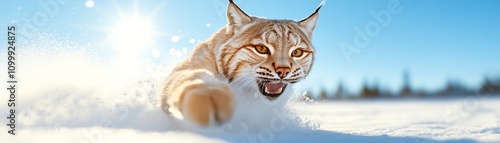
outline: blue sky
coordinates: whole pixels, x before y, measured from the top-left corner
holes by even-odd
[[[385,88],[395,91],[401,87],[403,70],[409,70],[412,85],[417,88],[434,90],[442,87],[448,79],[455,79],[472,86],[478,86],[485,75],[500,75],[500,8],[500,0],[399,0],[400,13],[391,14],[391,19],[386,26],[380,26],[376,35],[370,38],[370,43],[347,59],[341,48],[341,43],[353,44],[356,33],[354,29],[358,28],[365,32],[365,26],[377,22],[370,12],[389,11],[388,5],[393,4],[392,0],[327,0],[320,12],[320,17],[314,35],[314,44],[317,51],[315,64],[309,80],[317,83],[318,88],[334,89],[340,81],[352,91],[358,90],[363,82],[373,84],[377,83]],[[172,59],[172,48],[175,53],[184,49],[189,52],[199,41],[204,41],[214,32],[226,24],[225,13],[227,0],[151,1],[95,1],[93,7],[87,7],[84,0],[63,2],[52,0],[32,1],[5,1],[0,10],[0,23],[2,27],[12,24],[29,29],[36,29],[35,33],[26,32],[26,34],[37,34],[48,35],[60,41],[67,41],[84,45],[90,45],[106,54],[114,51],[109,36],[123,20],[134,16],[147,24],[138,24],[139,30],[150,31],[139,35],[149,34],[146,36],[135,36],[127,38],[147,38],[148,42],[136,43],[145,47],[130,50],[143,58],[161,63]],[[288,19],[301,19],[310,15],[322,0],[234,0],[248,14],[267,18]],[[28,36],[23,39],[27,42],[36,42]],[[46,4],[50,5],[48,11],[44,8]],[[39,23],[33,21],[36,16]],[[160,55],[153,56],[154,51]]]

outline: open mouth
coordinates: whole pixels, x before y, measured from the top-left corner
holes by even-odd
[[[260,92],[265,96],[269,97],[270,98],[275,98],[280,96],[283,92],[287,86],[287,84],[282,82],[272,82],[274,83],[268,82],[260,82],[258,83]]]

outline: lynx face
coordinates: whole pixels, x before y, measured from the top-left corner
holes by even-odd
[[[256,95],[273,101],[284,94],[289,95],[291,85],[304,79],[310,72],[314,57],[314,49],[311,43],[313,31],[317,22],[320,5],[312,15],[300,21],[286,20],[275,20],[248,16],[230,0],[227,11],[228,24],[217,32],[208,40],[197,45],[189,57],[174,68],[166,80],[159,94],[160,106],[165,111],[180,119],[184,119],[205,127],[213,124],[221,125],[227,122],[234,116],[235,112],[241,112],[245,111],[245,115],[254,116],[261,116],[274,105],[285,102],[271,102],[274,104],[260,104],[259,100],[250,101],[248,96]],[[238,119],[244,120],[249,119],[244,116]],[[262,123],[258,119],[255,123]],[[251,108],[255,110],[246,110]]]
[[[318,16],[318,11],[321,6],[309,17],[300,21],[286,20],[273,20],[255,17],[251,17],[247,15],[233,3],[228,6],[228,24],[226,28],[227,34],[231,36],[226,43],[221,46],[219,54],[217,56],[218,68],[228,79],[231,84],[237,87],[254,89],[270,100],[276,99],[285,91],[290,84],[296,83],[302,80],[309,74],[313,61],[315,51],[311,42],[312,38],[312,33],[316,24]]]

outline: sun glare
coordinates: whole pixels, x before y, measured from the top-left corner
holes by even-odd
[[[124,18],[113,27],[109,34],[109,38],[111,41],[113,48],[121,52],[126,53],[136,53],[152,42],[151,39],[152,35],[150,22],[146,19],[142,19],[136,16],[128,17]]]

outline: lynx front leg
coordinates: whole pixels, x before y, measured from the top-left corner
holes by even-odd
[[[176,110],[181,113],[183,118],[187,120],[202,126],[207,126],[212,123],[220,125],[228,121],[232,117],[234,109],[234,96],[228,84],[215,78],[208,71],[191,71],[187,72],[172,75],[172,85],[165,87],[171,90],[170,97],[166,98],[170,110]],[[181,76],[173,76],[175,75],[183,75]]]
[[[224,123],[230,119],[233,113],[233,97],[232,93],[230,89],[227,85],[223,84],[195,82],[185,86],[182,90],[183,100],[181,104],[180,110],[184,117],[191,121],[203,126],[207,125],[212,121],[218,124]]]

